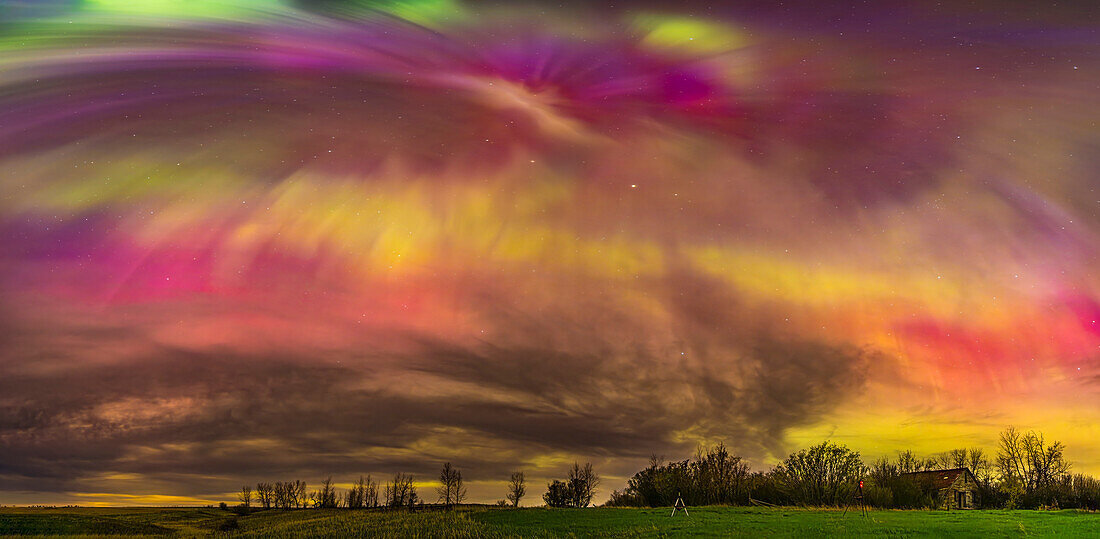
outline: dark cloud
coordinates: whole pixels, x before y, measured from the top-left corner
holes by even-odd
[[[458,301],[488,329],[481,339],[449,338],[440,333],[375,327],[356,331],[353,345],[331,350],[308,346],[279,350],[164,341],[178,322],[215,318],[227,312],[268,316],[269,305],[242,295],[222,300],[189,295],[164,305],[125,301],[67,304],[63,297],[29,295],[18,290],[72,281],[117,281],[111,264],[85,265],[76,273],[54,274],[57,263],[82,264],[91,248],[79,236],[69,241],[71,225],[52,231],[67,241],[57,242],[39,227],[12,225],[4,229],[7,237],[22,238],[2,260],[22,259],[5,278],[5,310],[0,320],[0,472],[7,489],[55,493],[157,489],[162,493],[197,495],[234,490],[240,483],[272,478],[377,475],[399,470],[431,477],[440,460],[457,460],[471,479],[497,479],[505,470],[528,467],[541,456],[615,459],[607,468],[625,473],[652,454],[685,455],[702,439],[721,440],[756,462],[783,450],[784,430],[812,422],[863,380],[868,355],[850,347],[787,334],[773,306],[746,303],[723,284],[688,266],[673,266],[664,277],[648,277],[633,290],[602,291],[571,275],[542,276],[529,281],[499,281],[479,276],[455,277]],[[256,285],[263,296],[294,300],[300,313],[316,313],[320,330],[349,331],[332,298],[307,301],[281,283]],[[655,328],[650,315],[625,306],[619,296],[641,291],[651,295],[667,314],[667,327]],[[528,299],[527,288],[562,291],[545,299]],[[338,291],[317,285],[317,296]]]
[[[0,358],[0,474],[13,489],[77,492],[104,474],[137,474],[166,484],[175,493],[193,494],[263,477],[379,474],[400,470],[432,475],[439,459],[457,451],[470,478],[492,478],[543,453],[640,460],[651,454],[689,454],[697,443],[675,435],[691,431],[693,438],[722,439],[752,459],[782,450],[784,429],[810,422],[863,381],[867,358],[861,351],[819,342],[788,338],[760,329],[770,322],[746,322],[767,314],[734,308],[715,310],[710,302],[735,301],[721,295],[705,279],[682,272],[668,281],[681,341],[664,350],[642,343],[643,321],[610,305],[585,312],[567,300],[533,313],[485,300],[475,308],[494,317],[500,337],[472,343],[450,341],[427,335],[393,335],[394,348],[327,356],[284,354],[245,355],[228,349],[188,350],[138,340],[133,329],[57,327],[36,332],[9,327],[2,333],[20,346],[6,348]],[[53,341],[87,343],[47,362],[29,362],[26,358],[45,355]],[[467,456],[446,441],[476,439],[493,450]],[[123,351],[104,359],[91,349],[98,347]]]

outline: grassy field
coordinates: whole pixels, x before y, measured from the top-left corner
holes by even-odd
[[[724,537],[728,536],[809,537],[819,536],[868,537],[1100,537],[1100,514],[1071,511],[872,511],[867,518],[830,510],[709,507],[692,509],[690,516],[670,517],[668,509],[469,509],[441,512],[387,512],[331,510],[266,511],[240,517],[218,509],[119,508],[115,509],[72,508],[56,509],[0,508],[0,535],[163,536],[188,537],[218,536],[235,537],[571,537]]]

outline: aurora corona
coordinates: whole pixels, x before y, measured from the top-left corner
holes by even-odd
[[[1004,13],[997,2],[934,9],[924,1],[850,11],[651,3],[602,8],[590,3],[162,1],[0,2],[0,494],[0,503],[26,499],[82,503],[206,503],[272,472],[310,478],[403,470],[430,476],[442,460],[462,462],[474,501],[495,501],[510,469],[525,468],[534,484],[579,458],[598,463],[610,492],[653,454],[676,456],[721,440],[761,468],[803,443],[831,438],[873,457],[907,446],[923,452],[992,444],[1005,425],[1040,429],[1065,443],[1076,471],[1100,474],[1100,292],[1095,28],[1071,9]]]

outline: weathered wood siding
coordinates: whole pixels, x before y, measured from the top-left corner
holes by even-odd
[[[969,509],[976,508],[979,502],[977,485],[974,479],[970,473],[965,472],[960,474],[951,485],[939,491],[938,504],[942,509]]]

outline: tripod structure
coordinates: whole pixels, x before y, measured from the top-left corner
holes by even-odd
[[[681,508],[685,515],[690,516],[687,509],[686,505],[683,501],[680,493],[678,493],[678,496],[674,504],[672,512],[670,516],[674,516],[677,510]]]
[[[852,499],[846,504],[844,512],[841,516],[845,516],[849,508],[853,502],[858,503],[862,513],[862,516],[866,517],[867,515],[866,507],[864,502],[863,489],[864,482],[861,479],[858,483],[858,491],[854,494]]]

